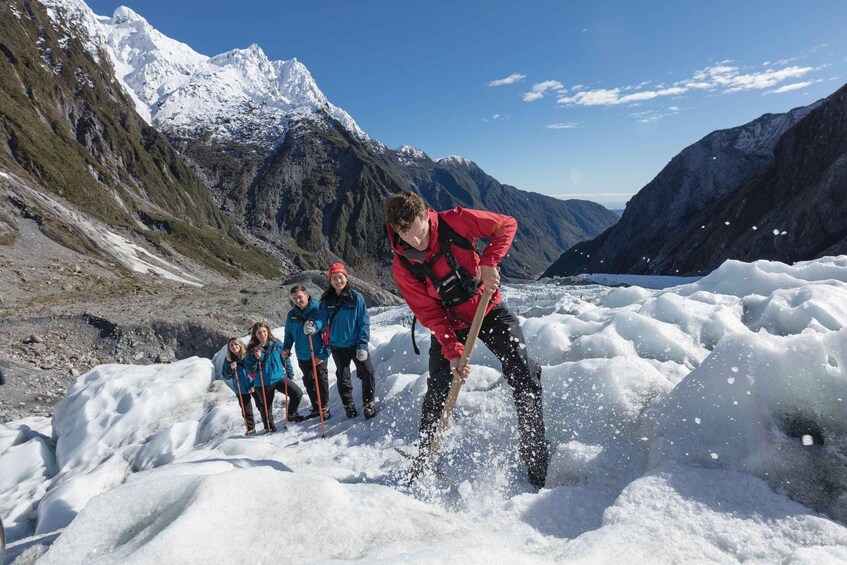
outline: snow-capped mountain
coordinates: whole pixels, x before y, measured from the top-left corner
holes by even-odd
[[[320,90],[306,67],[297,60],[271,61],[257,44],[211,57],[200,54],[187,45],[165,36],[150,25],[143,17],[126,7],[119,7],[111,17],[97,16],[80,0],[44,0],[57,24],[64,17],[90,38],[86,43],[94,56],[102,49],[112,62],[118,79],[133,96],[138,113],[157,129],[172,136],[194,138],[209,135],[217,141],[237,141],[249,144],[276,144],[289,128],[291,120],[308,119],[325,114],[337,120],[356,137],[365,141],[369,137],[345,111],[331,104]]]

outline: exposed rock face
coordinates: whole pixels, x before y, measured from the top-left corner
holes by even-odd
[[[101,222],[128,243],[132,242],[195,273],[194,279],[209,279],[204,270],[231,277],[245,270],[272,276],[280,272],[274,261],[249,247],[211,198],[206,187],[164,137],[137,115],[133,102],[119,86],[107,58],[92,54],[86,33],[73,33],[80,28],[57,25],[40,3],[16,0],[0,5],[0,134],[4,142],[0,157],[0,243],[13,242],[17,217],[34,218],[47,235],[71,248],[115,258],[106,251],[108,243],[79,227],[83,224]]]
[[[811,258],[836,251],[847,227],[843,219],[844,177],[845,96],[843,88],[825,100],[784,114],[769,114],[738,128],[713,132],[678,155],[629,202],[619,223],[599,236],[567,250],[543,275],[560,276],[591,272],[686,275],[707,273],[729,258],[745,260],[774,259],[789,261]]]

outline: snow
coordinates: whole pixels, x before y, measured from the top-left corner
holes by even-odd
[[[245,49],[237,49],[211,57],[196,52],[189,46],[166,36],[151,26],[143,17],[126,7],[118,7],[111,17],[95,15],[81,0],[45,0],[52,20],[63,26],[68,21],[85,41],[86,48],[96,59],[101,48],[109,57],[119,82],[131,96],[140,115],[157,129],[179,136],[196,137],[206,133],[221,141],[238,141],[262,145],[279,143],[294,120],[317,120],[324,113],[339,121],[345,128],[362,141],[369,141],[369,137],[344,110],[330,103],[318,87],[307,68],[295,58],[287,61],[270,61],[260,47],[254,44]]]
[[[55,198],[33,189],[19,177],[0,172],[6,178],[16,181],[16,186],[24,191],[42,207],[62,219],[69,225],[75,228],[104,253],[125,267],[137,273],[155,276],[177,283],[198,287],[203,285],[202,281],[175,265],[154,255],[145,249],[111,230],[107,224],[89,216]],[[119,205],[123,206],[122,202],[118,201]]]
[[[847,563],[847,326],[847,255],[787,265],[773,262],[728,262],[703,279],[667,288],[572,286],[539,283],[504,288],[505,300],[521,319],[529,350],[543,365],[544,409],[552,455],[546,488],[536,493],[528,484],[517,452],[517,425],[510,390],[501,377],[498,363],[484,346],[474,352],[472,376],[464,386],[445,439],[439,467],[460,482],[456,488],[427,476],[410,488],[400,483],[408,463],[393,448],[414,449],[426,373],[427,331],[417,328],[421,357],[412,353],[406,308],[373,308],[370,350],[377,370],[379,415],[373,420],[344,418],[330,361],[330,418],[324,440],[318,419],[291,425],[275,434],[245,438],[240,411],[231,390],[219,379],[221,352],[212,360],[194,358],[167,365],[98,367],[78,379],[49,422],[40,418],[0,425],[0,510],[9,531],[12,554],[41,555],[39,563],[196,563],[263,562],[273,555],[290,562],[467,563],[739,563]],[[315,543],[315,531],[332,537],[332,543]]]

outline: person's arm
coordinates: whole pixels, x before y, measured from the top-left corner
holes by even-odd
[[[434,298],[427,293],[426,284],[415,278],[397,257],[395,258],[392,268],[395,281],[404,299],[413,313],[424,327],[428,328],[435,336],[441,345],[443,353],[447,359],[459,358],[463,352],[464,346],[459,341],[453,328],[446,309]]]
[[[287,316],[285,324],[284,333],[283,350],[290,352],[292,347],[294,343],[294,339],[293,332],[291,326],[291,313],[290,310]]]
[[[228,358],[224,358],[222,369],[222,376],[224,380],[232,380],[234,377],[234,372],[231,366],[231,362]]]
[[[291,355],[283,357],[283,364],[286,377],[290,380],[293,380],[295,376],[293,366],[291,359]]]
[[[513,241],[517,231],[517,221],[511,216],[481,210],[457,208],[444,213],[444,218],[456,232],[472,241],[478,238],[488,238],[489,242],[485,248],[480,259],[480,266],[497,267],[507,253]]]
[[[370,333],[369,318],[363,295],[360,293],[356,293],[357,303],[357,317],[359,334],[358,349],[367,350],[368,346]]]

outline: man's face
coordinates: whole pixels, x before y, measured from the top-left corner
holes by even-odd
[[[291,293],[291,298],[295,305],[302,309],[309,303],[309,296],[306,292],[302,291],[298,291],[292,294]]]
[[[417,217],[407,231],[396,231],[402,240],[418,251],[423,251],[427,250],[429,243],[430,229],[428,217],[426,215]]]

